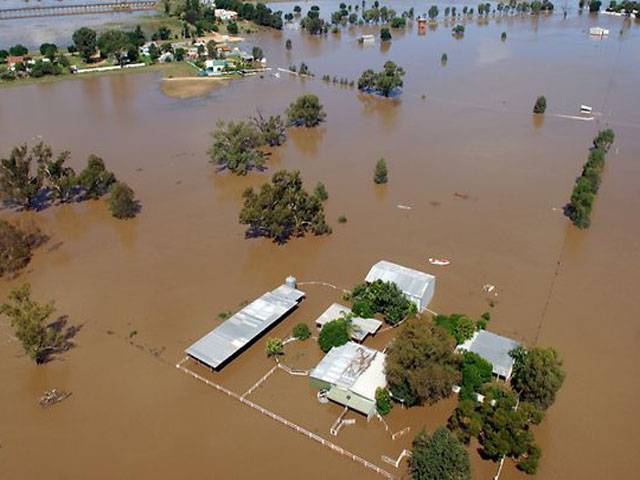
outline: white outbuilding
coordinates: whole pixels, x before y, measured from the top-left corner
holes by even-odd
[[[381,260],[373,266],[367,275],[365,281],[370,283],[379,280],[395,283],[409,300],[411,300],[417,307],[418,311],[422,311],[427,308],[434,295],[436,279],[435,276],[390,262],[385,260]]]

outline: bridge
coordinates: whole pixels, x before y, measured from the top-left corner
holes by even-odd
[[[18,8],[0,9],[0,20],[22,19],[24,18],[45,17],[74,15],[80,15],[110,13],[127,13],[135,11],[152,10],[156,8],[157,0],[124,0],[118,1],[95,3],[66,5],[34,6]]]

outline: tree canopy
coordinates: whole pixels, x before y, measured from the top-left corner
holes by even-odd
[[[413,480],[471,480],[471,470],[468,453],[461,442],[445,427],[440,427],[431,435],[424,429],[417,434],[412,444],[412,453],[409,464]]]
[[[365,282],[357,285],[352,289],[351,297],[353,304],[352,310],[355,315],[364,318],[371,318],[377,313],[382,314],[386,322],[392,325],[399,323],[409,315],[416,313],[416,306],[409,300],[405,296],[395,283],[384,281],[379,279],[371,283]]]
[[[346,344],[350,340],[351,326],[351,320],[349,316],[345,316],[326,323],[322,328],[319,336],[318,343],[322,351],[326,353],[332,348]]]
[[[421,404],[425,402],[431,404],[441,399],[449,396],[453,385],[458,383],[460,379],[459,365],[460,361],[460,356],[454,352],[454,341],[445,330],[427,320],[416,317],[411,317],[402,326],[400,332],[388,348],[386,360],[386,376],[389,388],[394,397],[405,402],[409,406]]]
[[[474,399],[474,394],[481,393],[484,385],[491,381],[493,368],[492,364],[475,353],[471,352],[464,352],[462,358],[461,374],[462,373],[461,389],[458,396],[462,400],[469,400]]]
[[[264,168],[264,153],[258,148],[264,144],[263,136],[253,123],[242,121],[225,123],[219,120],[216,130],[212,133],[213,143],[209,150],[209,155],[212,163],[227,169],[239,175],[244,175],[254,168]]]
[[[31,257],[31,244],[27,235],[21,230],[3,219],[0,219],[0,277],[6,274],[15,272],[25,267],[28,263]]]
[[[23,286],[12,291],[9,295],[8,301],[0,306],[0,313],[9,317],[11,324],[15,331],[15,335],[21,343],[25,352],[38,363],[43,363],[51,353],[61,348],[64,342],[64,335],[49,322],[51,315],[56,311],[52,302],[42,305],[32,300],[30,285],[25,283]]]
[[[110,211],[115,218],[122,219],[127,219],[135,217],[140,208],[140,203],[136,200],[134,192],[125,182],[115,182],[111,188],[108,203]]]
[[[386,162],[384,158],[380,158],[377,162],[375,166],[374,173],[374,183],[379,184],[386,184],[388,181],[388,171]]]
[[[478,323],[469,318],[467,315],[455,313],[447,316],[441,314],[434,316],[434,322],[446,329],[449,334],[453,337],[458,345],[471,338],[478,328]]]
[[[559,354],[555,349],[535,347],[527,351],[519,346],[512,354],[515,360],[511,381],[511,385],[518,393],[521,399],[545,410],[553,404],[557,392],[564,382],[565,374]]]
[[[72,38],[75,48],[85,61],[87,61],[96,53],[97,42],[96,38],[97,36],[95,31],[87,27],[82,27],[74,32]]]
[[[36,172],[36,166],[45,162],[47,155],[47,147],[41,142],[36,145],[29,150],[26,144],[19,145],[12,149],[9,156],[0,160],[0,194],[4,201],[29,209],[35,207],[35,201],[38,193],[42,186],[42,176]]]
[[[315,127],[325,120],[326,114],[317,96],[313,94],[305,94],[300,96],[293,102],[289,106],[287,110],[288,124],[296,126]]]
[[[403,68],[390,61],[385,62],[382,72],[375,72],[370,69],[364,71],[358,81],[358,89],[367,93],[377,93],[386,97],[390,96],[392,93],[403,86],[403,79],[405,72]]]
[[[247,236],[263,236],[271,238],[280,243],[284,243],[292,236],[303,236],[309,232],[319,235],[331,233],[331,229],[326,223],[322,201],[314,195],[309,194],[303,187],[303,183],[299,171],[289,172],[285,170],[280,170],[273,175],[271,183],[265,183],[257,194],[252,188],[248,188],[243,194],[244,204],[239,216],[240,224],[248,225]]]

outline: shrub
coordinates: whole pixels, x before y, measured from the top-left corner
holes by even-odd
[[[272,338],[267,339],[266,346],[266,352],[268,357],[276,357],[284,354],[284,349],[283,351],[284,346],[283,341],[279,338]]]
[[[383,27],[380,32],[380,37],[381,41],[390,41],[392,38],[392,36],[389,28],[385,27]]]
[[[25,267],[28,263],[31,257],[31,246],[27,235],[21,230],[4,220],[0,219],[0,277],[6,274],[15,272]]]
[[[386,184],[388,181],[388,171],[386,162],[384,158],[380,158],[377,162],[374,171],[374,183],[379,184]]]
[[[293,336],[299,340],[304,340],[308,339],[311,335],[311,332],[308,326],[304,323],[300,323],[296,325],[295,325],[293,329]]]
[[[338,217],[337,221],[342,224],[347,223],[347,217],[343,214]]]
[[[391,325],[395,325],[404,319],[409,315],[416,313],[416,307],[414,303],[407,299],[395,283],[391,282],[385,282],[379,279],[370,283],[362,283],[355,286],[352,292],[353,310],[354,314],[364,318],[371,318],[375,312],[383,315],[386,322]]]
[[[292,101],[287,110],[288,121],[290,125],[310,127],[315,127],[325,120],[326,114],[317,96],[312,94],[307,94],[299,96],[293,103]]]
[[[470,318],[463,314],[452,314],[448,316],[444,315],[436,315],[434,318],[434,323],[444,328],[455,340],[458,345],[471,338],[476,330],[476,324]]]
[[[393,406],[390,394],[387,388],[382,388],[378,387],[375,392],[376,408],[379,414],[383,416],[387,415],[392,410]]]
[[[329,198],[329,195],[324,184],[322,182],[318,182],[314,190],[314,195],[320,200],[324,202],[325,201]]]
[[[140,208],[139,202],[135,199],[135,195],[132,189],[124,182],[116,182],[112,187],[108,202],[110,211],[115,218],[122,219],[128,219],[136,216]]]
[[[546,98],[543,96],[539,96],[536,100],[535,105],[534,103],[533,113],[538,114],[544,114],[546,110],[547,106]]]

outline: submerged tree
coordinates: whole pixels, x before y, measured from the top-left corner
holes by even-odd
[[[91,154],[87,160],[87,165],[80,173],[78,177],[78,183],[83,189],[85,198],[96,199],[106,194],[116,181],[116,177],[111,171],[107,170],[103,159],[95,155]]]
[[[67,160],[70,158],[70,152],[66,151],[59,154],[57,158],[53,161],[53,156],[50,147],[46,147],[50,150],[47,156],[39,165],[39,172],[48,185],[56,198],[61,202],[68,202],[73,196],[78,183],[78,179],[73,168],[66,165]]]
[[[209,150],[209,155],[212,163],[227,169],[239,175],[244,175],[253,168],[262,168],[264,164],[264,153],[258,149],[264,144],[263,136],[253,123],[242,121],[225,123],[220,120],[217,125],[217,130],[212,133],[213,143]]]
[[[326,201],[329,197],[327,190],[325,186],[322,182],[318,182],[314,190],[314,194],[318,199],[322,201]]]
[[[248,225],[247,236],[263,236],[271,238],[280,243],[284,243],[292,236],[302,236],[309,232],[319,235],[331,233],[331,229],[326,223],[322,201],[304,190],[299,171],[289,172],[285,170],[280,170],[273,175],[271,183],[265,183],[257,194],[251,187],[243,193],[244,205],[240,213],[239,219],[241,224]]]
[[[286,140],[286,126],[280,115],[272,115],[266,120],[259,110],[253,120],[254,124],[262,136],[262,139],[264,143],[270,146],[278,146],[283,144]]]
[[[375,92],[387,97],[397,89],[403,87],[403,79],[405,72],[403,68],[390,61],[385,62],[382,72],[376,72],[370,69],[365,70],[358,81],[358,89],[365,92]]]
[[[315,127],[323,121],[325,120],[326,116],[324,109],[317,96],[312,94],[307,94],[299,96],[293,103],[292,101],[287,110],[288,124],[296,126]]]
[[[29,150],[26,144],[20,145],[13,148],[8,157],[0,159],[0,197],[5,201],[22,207],[28,209],[34,208],[37,196],[43,184],[42,175],[37,171],[36,166],[41,163],[43,158],[46,157],[46,146],[41,142],[33,147]]]
[[[307,324],[303,323],[299,323],[294,326],[292,333],[294,337],[299,340],[304,340],[308,339],[311,335],[311,332]]]
[[[414,317],[408,319],[401,328],[400,332],[388,348],[386,360],[386,376],[389,388],[395,399],[401,400],[408,406],[421,404],[425,402],[431,404],[450,395],[452,386],[460,381],[460,375],[459,368],[460,356],[454,352],[455,342],[444,329],[420,318]]]
[[[280,356],[284,354],[284,345],[283,341],[279,338],[272,338],[267,339],[266,346],[266,352],[268,357],[276,357]]]
[[[110,196],[108,202],[110,211],[115,218],[122,219],[128,219],[136,216],[140,209],[140,205],[136,198],[133,190],[124,182],[117,182],[111,187]]]
[[[547,102],[545,96],[539,96],[536,100],[535,105],[534,103],[533,113],[538,114],[544,114],[546,110],[547,106]]]
[[[414,480],[471,480],[471,471],[468,453],[461,442],[445,427],[440,427],[431,436],[424,429],[418,433],[413,441],[410,462],[410,471]]]
[[[384,158],[380,158],[377,162],[375,166],[374,173],[374,183],[379,184],[386,184],[388,181],[388,171],[386,162]]]
[[[28,237],[23,231],[4,220],[0,219],[0,277],[6,274],[18,271],[27,265],[31,257],[31,243]]]
[[[38,363],[44,362],[50,354],[60,349],[64,342],[64,334],[49,323],[50,316],[56,311],[52,302],[42,305],[31,299],[31,291],[29,283],[11,292],[8,301],[0,306],[0,313],[9,317],[12,326],[15,330],[15,335],[21,343],[25,352]]]

